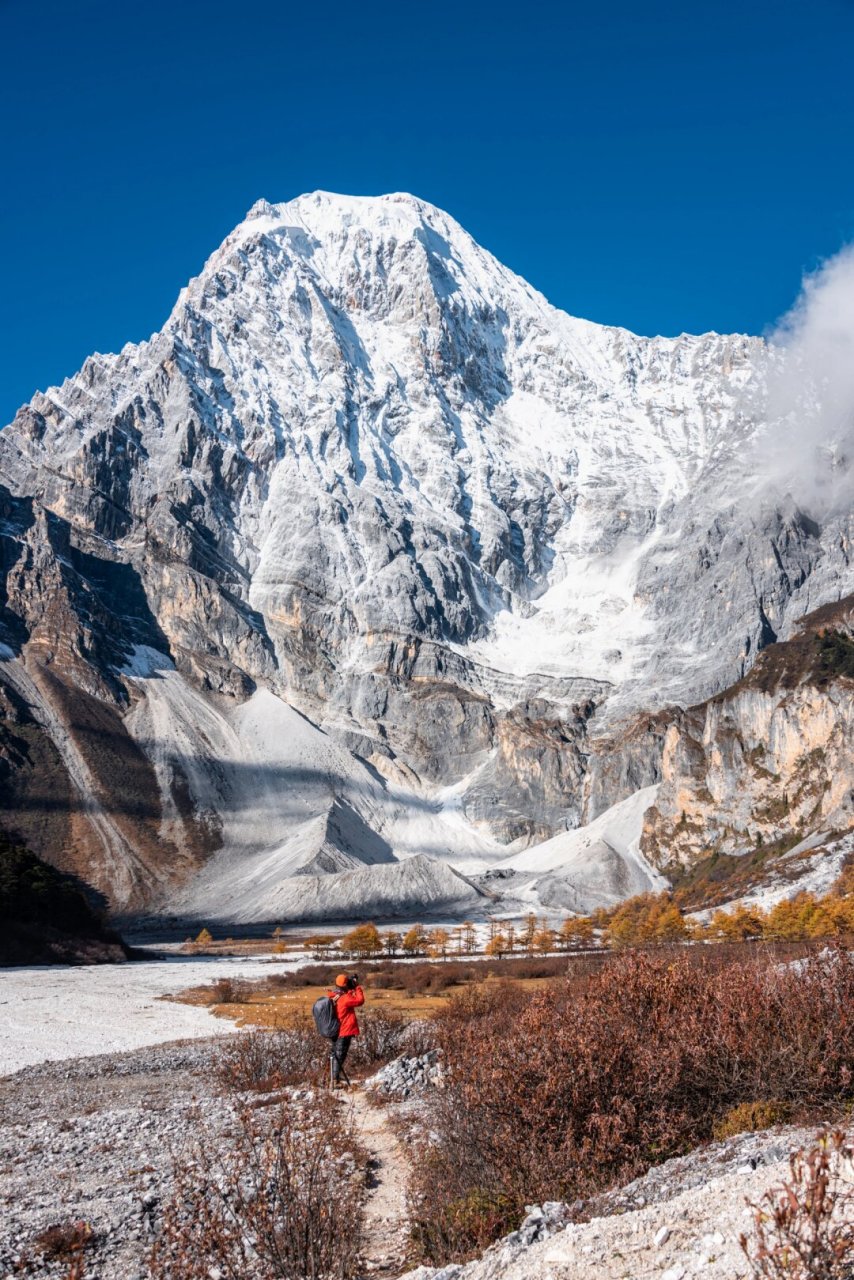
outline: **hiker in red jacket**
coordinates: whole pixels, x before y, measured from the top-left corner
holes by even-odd
[[[328,993],[335,1003],[339,1021],[339,1033],[331,1048],[333,1086],[339,1082],[343,1065],[348,1053],[352,1038],[360,1034],[355,1009],[364,1004],[365,997],[356,975],[339,974],[335,981],[335,990]]]

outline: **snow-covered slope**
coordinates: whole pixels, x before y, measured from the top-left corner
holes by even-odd
[[[638,791],[609,809],[587,825],[561,833],[551,839],[505,858],[483,876],[484,885],[500,891],[505,907],[513,900],[527,905],[529,910],[543,908],[587,914],[601,907],[607,908],[628,897],[645,892],[658,892],[667,887],[667,882],[646,860],[639,849],[646,811],[655,803],[659,787],[653,786]]]
[[[568,317],[477,245],[451,217],[410,195],[355,198],[316,193],[278,206],[259,202],[182,292],[162,332],[113,356],[93,356],[73,379],[35,398],[0,435],[1,639],[38,693],[18,713],[36,719],[44,762],[69,759],[70,740],[92,778],[84,807],[63,828],[80,872],[97,860],[97,882],[118,902],[140,905],[190,884],[203,862],[206,904],[235,873],[274,854],[277,875],[340,872],[420,853],[468,862],[546,839],[584,819],[585,785],[601,736],[638,711],[711,693],[739,677],[761,646],[810,606],[852,589],[846,511],[819,527],[790,504],[745,502],[745,450],[768,427],[754,411],[768,357],[761,340],[712,334],[649,339]],[[57,843],[31,815],[35,785],[12,738],[1,748],[16,786],[12,807],[18,827],[38,843]],[[303,766],[306,721],[334,745],[341,789],[327,809],[323,766]],[[98,751],[95,730],[112,735],[135,779],[132,807]],[[636,788],[597,782],[597,811]],[[628,778],[657,781],[655,753]],[[58,747],[57,719],[71,726]]]
[[[191,685],[155,650],[138,647],[124,672],[143,696],[125,722],[155,766],[161,791],[164,838],[188,855],[186,829],[174,802],[172,779],[176,769],[187,779],[193,809],[217,822],[219,849],[187,886],[169,896],[171,912],[205,920],[344,919],[364,913],[386,916],[478,905],[478,892],[449,867],[460,860],[483,865],[501,856],[501,846],[445,812],[440,801],[413,787],[389,784],[268,689],[259,689],[244,702],[220,705]]]

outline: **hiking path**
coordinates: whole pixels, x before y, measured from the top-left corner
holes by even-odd
[[[360,1091],[347,1094],[346,1102],[355,1129],[369,1156],[368,1189],[365,1207],[364,1224],[365,1245],[362,1256],[363,1273],[367,1280],[393,1280],[407,1269],[407,1256],[409,1240],[409,1220],[407,1192],[410,1165],[404,1146],[391,1123],[386,1106],[373,1103]]]

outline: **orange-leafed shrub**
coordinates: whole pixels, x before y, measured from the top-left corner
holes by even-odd
[[[754,1220],[752,1233],[740,1237],[741,1245],[755,1276],[762,1280],[850,1280],[854,1270],[854,1149],[844,1133],[821,1134],[812,1146],[794,1153],[790,1160],[790,1177],[784,1185],[770,1190],[759,1205],[752,1205]]]
[[[630,953],[617,956],[583,979],[559,980],[530,997],[503,1002],[495,989],[469,993],[437,1021],[447,1070],[447,1088],[436,1098],[430,1126],[434,1140],[419,1167],[424,1209],[416,1208],[416,1234],[426,1257],[437,1262],[474,1251],[519,1218],[526,1202],[577,1198],[638,1175],[655,1162],[683,1152],[712,1134],[716,1124],[739,1103],[768,1101],[804,1111],[844,1099],[851,1093],[854,1056],[854,962],[846,952],[826,953],[785,966],[760,957],[739,963],[682,951],[670,955]]]

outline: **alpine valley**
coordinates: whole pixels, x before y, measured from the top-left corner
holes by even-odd
[[[93,355],[69,381],[34,398],[0,434],[0,827],[106,897],[116,917],[252,923],[585,910],[664,885],[713,856],[751,859],[763,847],[759,886],[836,869],[853,819],[854,667],[845,656],[854,625],[851,501],[806,510],[762,472],[763,445],[779,426],[766,393],[787,353],[753,336],[645,338],[567,316],[477,245],[451,217],[408,194],[358,199],[316,192],[282,205],[259,202],[183,291],[161,332],[114,355]]]

